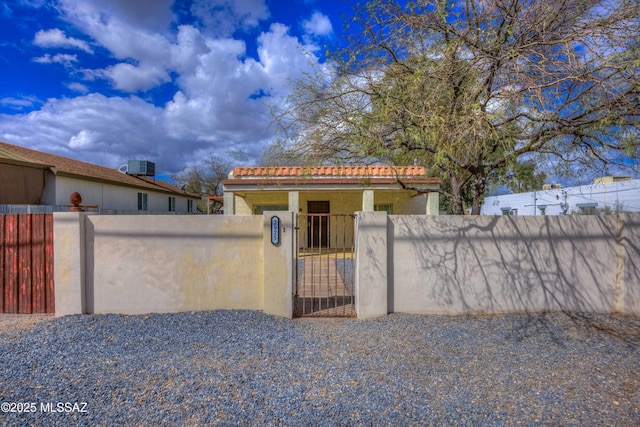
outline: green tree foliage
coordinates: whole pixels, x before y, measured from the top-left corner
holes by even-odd
[[[505,185],[511,192],[515,193],[528,192],[541,189],[547,177],[547,174],[543,172],[537,172],[536,169],[537,165],[531,161],[526,161],[524,162],[516,162],[512,164],[510,168],[503,171],[496,180],[498,184]]]
[[[512,178],[519,187],[538,184],[540,166],[571,169],[573,164],[594,168],[613,164],[624,165],[638,160],[639,56],[640,20],[635,0],[554,0],[544,1],[510,0],[405,0],[374,0],[355,7],[356,14],[348,24],[348,39],[316,73],[296,82],[287,109],[276,114],[284,137],[275,150],[309,163],[359,163],[422,164],[445,181],[440,192],[448,198],[454,213],[461,214],[470,206],[472,214],[478,214],[488,185]]]
[[[226,179],[232,168],[231,163],[223,161],[214,157],[212,157],[197,164],[187,167],[182,171],[172,176],[177,185],[189,192],[200,195],[201,199],[198,203],[198,211],[203,212],[220,212],[222,208],[222,204],[214,201],[208,202],[205,196],[215,196],[222,195],[222,180]],[[209,202],[210,206],[206,206]]]

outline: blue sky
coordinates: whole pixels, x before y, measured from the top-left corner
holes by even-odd
[[[0,2],[0,140],[10,143],[93,163],[116,168],[130,159],[154,160],[159,174],[172,174],[195,162],[213,156],[228,158],[241,156],[243,165],[256,164],[263,148],[273,137],[269,105],[281,104],[290,92],[290,82],[311,66],[323,61],[324,45],[337,43],[342,13],[349,13],[351,7],[345,1],[275,0],[15,0]]]

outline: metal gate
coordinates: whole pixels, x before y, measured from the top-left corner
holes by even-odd
[[[294,256],[295,277],[294,316],[335,317],[355,317],[354,274],[355,261],[354,240],[354,215],[346,214],[299,214],[296,219],[295,232],[296,249]]]

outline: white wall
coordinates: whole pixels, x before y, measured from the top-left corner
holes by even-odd
[[[563,212],[560,203],[564,203],[566,193],[566,201],[569,206],[567,212],[579,211],[578,204],[591,203],[597,203],[597,208],[601,209],[606,207],[614,210],[619,204],[624,212],[640,212],[640,180],[625,181],[605,184],[597,184],[531,192],[487,197],[484,201],[481,210],[481,215],[502,215],[502,208],[517,209],[517,215],[541,215],[540,206],[546,206],[545,215],[559,215]]]
[[[141,189],[98,182],[58,176],[55,180],[55,189],[52,189],[49,179],[45,188],[45,199],[42,204],[59,205],[69,205],[69,196],[74,192],[78,192],[83,198],[82,204],[87,206],[98,205],[101,210],[121,210],[134,211],[138,210],[138,192],[148,193],[148,212],[168,212],[168,199],[171,195],[167,193],[155,192],[150,189]],[[187,197],[176,196],[176,213],[187,213]],[[198,202],[194,200],[194,213]]]

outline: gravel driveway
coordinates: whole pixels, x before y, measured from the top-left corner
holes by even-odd
[[[0,399],[3,403],[0,425],[188,425],[363,425],[505,425],[640,426],[640,318],[597,315],[534,314],[490,316],[427,316],[396,314],[373,320],[287,320],[247,311],[218,311],[210,312],[134,316],[90,315],[42,318],[24,328],[0,314]]]

